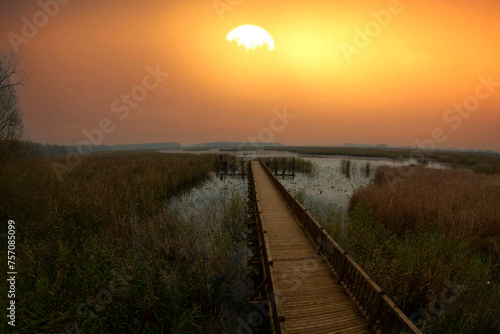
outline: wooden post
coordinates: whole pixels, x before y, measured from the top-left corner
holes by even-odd
[[[348,253],[347,252],[343,252],[342,254],[341,252],[341,261],[339,273],[338,278],[340,283],[341,282],[346,282],[346,273],[347,261],[346,257]]]
[[[384,293],[385,292],[381,291],[377,293],[375,299],[375,304],[369,318],[369,326],[371,327],[375,325],[378,319],[380,312],[381,306],[381,302],[382,296]]]

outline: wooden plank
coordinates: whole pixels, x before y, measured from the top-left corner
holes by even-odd
[[[364,304],[374,302],[374,294],[382,291],[357,264],[340,247],[295,199],[272,174],[269,170],[258,162],[251,162],[252,172],[249,178],[249,184],[255,187],[254,191],[250,190],[248,194],[255,194],[258,221],[265,220],[262,229],[267,232],[266,248],[273,264],[273,285],[280,291],[278,301],[287,317],[286,326],[295,324],[289,332],[367,333],[368,321],[361,313]],[[407,317],[384,295],[383,300],[392,319],[407,325],[413,333],[420,333]],[[370,307],[370,312],[377,317],[372,317],[372,321],[379,319],[376,312],[371,311],[376,309]],[[328,318],[331,314],[336,314],[337,319]],[[361,299],[360,303],[354,301],[351,297]],[[341,285],[336,275],[340,275]]]
[[[252,168],[259,199],[258,204],[262,225],[262,229],[266,231],[266,248],[269,248],[268,254],[272,254],[273,285],[279,290],[279,294],[275,294],[275,299],[279,303],[281,311],[284,315],[287,333],[302,332],[319,328],[324,332],[336,332],[351,328],[357,328],[359,323],[363,324],[364,328],[368,328],[368,322],[359,312],[355,304],[346,293],[341,285],[337,284],[337,280],[329,267],[317,253],[316,248],[286,204],[266,173],[258,163],[252,161]]]

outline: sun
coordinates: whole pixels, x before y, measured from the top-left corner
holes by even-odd
[[[243,45],[247,50],[254,50],[258,47],[266,47],[270,51],[274,50],[275,46],[274,41],[271,35],[264,29],[258,26],[254,25],[242,25],[233,29],[225,38],[230,42],[237,41],[238,45]]]

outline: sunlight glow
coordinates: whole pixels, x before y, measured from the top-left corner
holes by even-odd
[[[275,46],[274,41],[271,35],[264,29],[258,26],[254,25],[242,25],[233,29],[225,38],[230,42],[237,41],[238,45],[242,45],[248,50],[254,50],[258,47],[266,46],[269,51],[274,50]]]

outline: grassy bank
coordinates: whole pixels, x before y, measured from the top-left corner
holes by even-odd
[[[381,167],[376,173],[373,183],[356,191],[351,198],[348,229],[342,233],[339,220],[331,220],[326,224],[329,231],[355,258],[368,273],[425,333],[499,333],[500,329],[500,176],[479,175],[468,171],[454,170],[434,170],[414,167]]]
[[[197,219],[205,224],[197,224],[195,217],[186,218],[184,210],[164,205],[167,199],[205,180],[213,169],[214,156],[178,155],[145,153],[141,154],[93,155],[86,157],[60,183],[50,165],[55,161],[63,162],[65,157],[32,159],[14,162],[2,169],[0,176],[0,200],[2,233],[6,233],[6,219],[15,219],[18,276],[16,296],[17,332],[66,332],[75,333],[77,328],[86,332],[169,332],[176,333],[220,331],[227,326],[228,316],[227,305],[240,303],[234,291],[234,286],[243,286],[246,269],[240,260],[246,258],[246,244],[242,235],[245,229],[245,201],[241,193],[225,192],[205,205]],[[2,246],[0,257],[6,256],[6,247]],[[2,283],[0,294],[6,295]],[[2,324],[7,319],[2,311]]]

